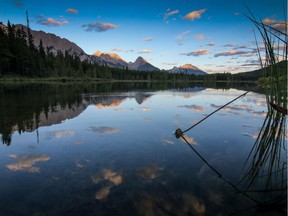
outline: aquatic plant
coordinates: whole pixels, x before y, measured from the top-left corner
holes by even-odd
[[[261,183],[264,188],[261,192],[267,192],[271,193],[280,191],[280,199],[278,196],[277,201],[281,200],[286,198],[287,190],[287,161],[287,156],[286,152],[287,140],[286,127],[287,119],[287,22],[269,23],[264,20],[258,21],[249,9],[250,16],[247,16],[254,24],[258,31],[262,42],[258,41],[255,32],[257,51],[262,70],[261,86],[265,87],[267,107],[268,111],[257,138],[246,161],[244,168],[246,173],[241,180],[247,183],[247,188],[252,192],[256,192],[256,189],[252,189],[256,182]],[[263,83],[269,83],[264,86]]]

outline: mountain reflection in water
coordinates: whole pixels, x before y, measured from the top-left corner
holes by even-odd
[[[265,175],[255,177],[257,181],[247,189],[244,181],[240,182],[244,165],[254,144],[267,113],[267,107],[264,94],[252,92],[228,106],[185,134],[185,139],[216,169],[230,182],[262,205],[255,203],[236,191],[215,174],[210,168],[189,149],[183,140],[175,138],[174,131],[178,128],[185,129],[196,123],[220,106],[243,93],[241,89],[210,86],[190,85],[175,86],[165,83],[156,84],[149,83],[135,84],[108,83],[88,85],[0,85],[0,134],[4,145],[0,145],[0,167],[1,177],[0,186],[1,216],[34,215],[52,216],[57,215],[72,216],[113,215],[117,216],[128,215],[164,216],[169,215],[285,215],[287,198],[287,172],[284,168],[275,185],[269,185],[269,191],[265,190]],[[283,147],[278,162],[282,168],[286,166],[286,151]]]

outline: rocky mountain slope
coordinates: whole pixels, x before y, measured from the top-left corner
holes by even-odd
[[[134,63],[130,63],[129,65],[129,69],[133,70],[144,71],[159,71],[160,69],[152,65],[147,61],[141,57],[138,57]]]
[[[154,66],[142,57],[138,57],[134,62],[129,62],[129,63],[124,60],[118,55],[114,53],[107,53],[99,51],[95,52],[92,56],[85,53],[83,49],[82,49],[76,44],[68,40],[69,39],[62,38],[54,34],[43,32],[45,31],[36,31],[31,29],[30,31],[33,37],[34,42],[35,46],[39,46],[41,39],[44,47],[48,47],[50,51],[57,55],[57,50],[61,50],[64,54],[67,50],[69,54],[74,54],[78,55],[81,60],[87,60],[91,62],[96,63],[100,65],[105,65],[109,67],[133,70],[142,71],[160,71],[160,69]],[[183,73],[199,75],[203,75],[207,73],[196,67],[190,64],[187,64],[182,66],[173,68],[167,71],[173,73]],[[16,29],[24,29],[27,33],[27,27],[20,24],[16,24]]]
[[[185,64],[185,65],[178,67],[174,67],[170,70],[168,71],[171,73],[179,73],[190,74],[199,75],[203,75],[207,74],[207,73],[198,68],[197,67],[190,64]]]
[[[79,56],[81,60],[89,59],[89,57],[79,46],[72,42],[64,38],[59,37],[54,34],[43,32],[45,31],[40,31],[30,30],[32,37],[33,35],[34,44],[37,48],[39,46],[40,42],[41,39],[44,47],[48,47],[51,52],[57,55],[57,50],[61,50],[64,54],[66,50],[70,55],[75,54]],[[23,28],[25,32],[27,32],[27,28],[26,26],[17,24],[16,26],[15,24],[16,29],[21,29]]]

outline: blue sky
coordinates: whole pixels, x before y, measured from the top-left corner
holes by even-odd
[[[280,0],[204,0],[200,1],[192,0],[112,0],[103,1],[97,0],[92,1],[82,0],[0,0],[0,21],[6,24],[9,19],[12,24],[26,24],[25,10],[29,11],[30,27],[34,30],[41,30],[52,33],[76,43],[88,54],[92,54],[97,51],[118,53],[124,60],[134,62],[137,57],[141,56],[160,69],[168,69],[186,64],[192,64],[209,73],[222,72],[229,72],[233,73],[253,70],[260,67],[254,49],[256,48],[253,30],[254,26],[244,14],[249,14],[246,4],[257,18],[273,25],[277,22],[282,22],[286,19],[284,14],[287,9],[286,0]]]

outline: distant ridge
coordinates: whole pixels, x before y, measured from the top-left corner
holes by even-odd
[[[134,63],[130,63],[129,65],[129,69],[141,71],[159,71],[160,69],[150,64],[148,61],[141,57],[138,57]]]
[[[168,71],[171,73],[181,73],[188,74],[200,75],[204,75],[208,74],[197,67],[191,64],[185,64],[185,65],[178,67],[174,67],[170,70]]]
[[[89,57],[79,46],[72,42],[67,39],[54,35],[56,34],[47,33],[43,31],[36,31],[31,29],[30,31],[32,36],[33,36],[34,44],[37,48],[38,47],[40,43],[40,39],[41,41],[42,39],[43,47],[48,47],[51,53],[57,54],[57,50],[61,50],[64,54],[66,50],[68,53],[72,55],[75,54],[79,56],[82,61],[86,59],[89,59]],[[23,25],[19,24],[15,25],[16,29],[22,29],[22,27],[26,33],[27,31],[27,27]]]
[[[31,34],[32,34],[35,46],[38,47],[40,43],[40,40],[42,40],[43,46],[48,48],[52,53],[56,55],[59,50],[63,53],[67,52],[71,55],[78,55],[81,61],[86,60],[93,63],[110,67],[140,71],[160,71],[160,69],[154,66],[142,57],[140,56],[133,62],[127,62],[123,59],[117,54],[113,53],[109,53],[98,51],[91,55],[85,53],[84,50],[74,43],[65,38],[62,38],[56,35],[51,33],[47,33],[43,31],[37,31],[30,29]],[[186,64],[179,67],[175,67],[171,69],[166,71],[170,73],[183,73],[199,75],[203,75],[208,74],[197,67],[190,64]],[[23,28],[26,33],[27,31],[27,27],[21,24],[15,24],[16,29],[21,29]],[[1,28],[7,29],[7,27],[1,23]]]
[[[255,81],[259,79],[259,78],[265,74],[265,71],[267,68],[260,69],[247,72],[244,72],[233,74],[234,77],[239,80],[251,80]],[[275,65],[277,65],[278,72],[279,72],[281,76],[287,76],[287,60],[282,60],[284,61],[279,62]],[[268,66],[268,68],[270,67],[272,66]]]

